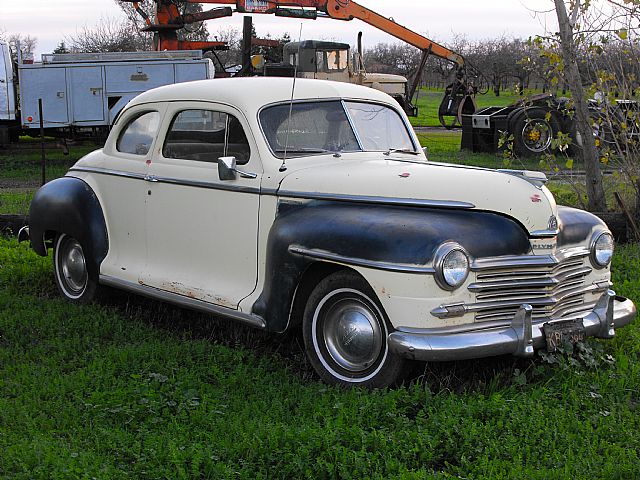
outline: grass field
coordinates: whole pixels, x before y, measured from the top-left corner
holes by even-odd
[[[74,306],[60,300],[54,290],[50,258],[41,258],[14,240],[0,241],[0,478],[13,479],[158,479],[215,478],[244,479],[365,479],[471,478],[476,479],[632,479],[640,476],[640,324],[621,329],[613,341],[590,341],[576,356],[556,355],[525,361],[511,357],[423,366],[405,386],[385,391],[342,390],[319,383],[304,358],[299,334],[273,338],[223,321],[117,293],[103,306]],[[619,293],[640,301],[640,249],[634,245],[617,250],[613,275]]]
[[[40,258],[17,240],[0,237],[0,479],[385,479],[640,479],[640,322],[620,330],[613,341],[590,340],[572,354],[537,355],[534,360],[518,360],[511,357],[415,366],[414,373],[403,387],[381,391],[344,390],[319,383],[305,357],[300,332],[274,337],[221,320],[114,291],[100,305],[76,306],[62,301],[55,290],[50,258]],[[0,213],[25,213],[39,179],[39,152],[0,156]],[[433,160],[500,168],[504,164],[501,156],[460,153],[459,132],[437,132],[420,135]],[[620,246],[614,259],[613,276],[617,292],[640,302],[640,245]],[[48,180],[60,175],[92,146],[72,147],[70,157],[48,153]],[[575,202],[575,192],[559,182],[551,186],[564,203]],[[510,168],[536,168],[537,160],[516,163]]]

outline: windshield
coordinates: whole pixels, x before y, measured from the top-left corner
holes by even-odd
[[[280,158],[301,156],[332,152],[387,151],[415,151],[415,147],[407,129],[400,115],[390,107],[371,103],[335,100],[337,101],[287,103],[265,108],[260,114],[260,122],[268,143],[275,155]]]

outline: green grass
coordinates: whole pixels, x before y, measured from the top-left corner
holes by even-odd
[[[10,190],[4,190],[0,191],[0,214],[21,215],[26,214],[29,209],[30,203],[36,190],[30,189],[12,189]]]
[[[427,366],[413,382],[400,388],[374,392],[327,387],[316,380],[302,354],[299,336],[273,337],[218,320],[125,295],[117,295],[105,306],[76,306],[63,302],[54,292],[50,258],[40,258],[13,239],[0,241],[0,478],[23,479],[219,478],[248,479],[396,478],[553,479],[595,478],[627,479],[640,477],[640,327],[636,324],[619,331],[615,340],[589,342],[591,363],[560,356],[557,364],[503,358]],[[640,301],[640,250],[637,245],[620,248],[615,259],[615,280],[618,292]]]
[[[444,91],[439,89],[430,89],[422,88],[418,94],[417,104],[419,111],[417,117],[411,117],[411,123],[415,126],[421,126],[440,127],[441,125],[438,115],[438,109],[444,96]],[[500,96],[496,97],[492,91],[484,95],[476,95],[477,108],[483,108],[489,106],[506,106],[524,97],[522,97],[511,92],[501,92]]]

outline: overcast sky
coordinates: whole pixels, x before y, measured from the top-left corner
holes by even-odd
[[[441,0],[359,0],[359,3],[387,17],[393,17],[395,21],[434,40],[446,44],[456,36],[464,36],[470,40],[478,40],[503,36],[524,38],[557,29],[554,15],[537,13],[550,10],[553,5],[550,0],[452,0],[445,2]],[[122,14],[113,0],[1,0],[0,31],[33,35],[39,40],[35,56],[38,62],[42,53],[50,53],[65,36],[73,35],[85,26],[90,27],[99,22],[101,18],[121,18]],[[354,44],[358,31],[364,31],[364,45],[372,45],[379,42],[393,42],[395,39],[359,21],[345,22],[323,19],[314,21],[302,21],[302,39],[318,39],[337,40]],[[294,40],[298,38],[301,24],[300,20],[277,18],[270,15],[255,15],[254,22],[258,34],[263,37],[268,33],[275,37],[287,31]],[[232,25],[241,30],[242,16],[238,16],[206,22],[209,31],[213,36],[218,29]],[[205,10],[211,6],[204,5]]]

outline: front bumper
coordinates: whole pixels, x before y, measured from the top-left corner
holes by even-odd
[[[532,323],[532,307],[526,304],[521,307],[510,325],[493,326],[479,323],[460,327],[398,331],[391,333],[388,338],[389,349],[406,358],[423,361],[448,361],[479,358],[509,354],[524,357],[533,356],[534,350],[547,346],[543,330],[543,324],[554,320],[549,319]],[[583,317],[586,335],[599,338],[612,338],[615,334],[615,329],[629,324],[636,316],[636,308],[632,301],[617,295],[609,289],[601,297],[592,311]]]

